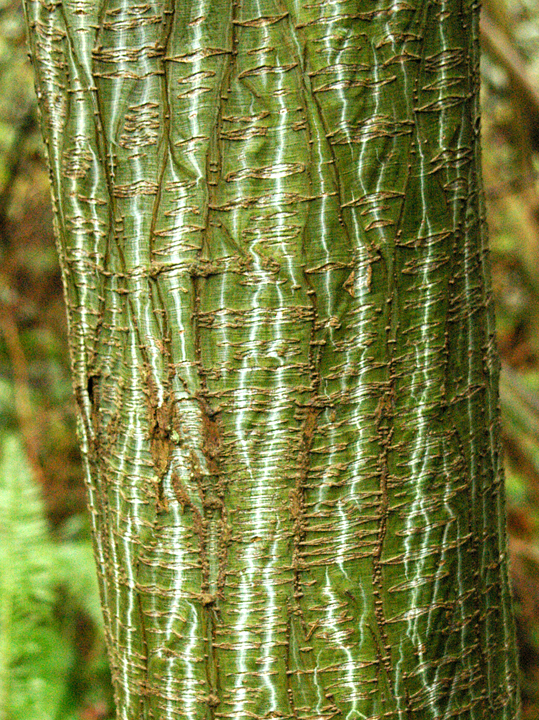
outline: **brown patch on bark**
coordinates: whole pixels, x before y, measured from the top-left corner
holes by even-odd
[[[202,415],[204,442],[203,450],[208,462],[208,471],[213,475],[218,475],[219,471],[218,460],[221,449],[221,442],[220,431],[217,413],[210,416],[205,411]]]
[[[152,402],[156,396],[151,393],[151,386],[149,382],[150,389],[149,398],[149,427],[150,449],[156,473],[160,479],[164,476],[170,464],[171,444],[170,434],[172,429],[173,407],[172,395],[166,396],[162,405],[158,406],[156,402]]]

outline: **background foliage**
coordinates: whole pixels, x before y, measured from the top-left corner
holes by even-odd
[[[0,720],[105,720],[114,716],[87,520],[84,511],[84,492],[76,442],[61,284],[54,246],[47,177],[37,125],[31,70],[27,62],[22,12],[19,0],[0,0],[0,97],[7,99],[0,107]],[[485,0],[483,39],[483,102],[484,172],[491,234],[494,285],[498,308],[499,343],[504,365],[502,388],[512,574],[517,606],[525,720],[539,718],[539,0]]]

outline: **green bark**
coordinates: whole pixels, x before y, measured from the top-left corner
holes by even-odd
[[[507,575],[503,485],[498,438],[498,377],[479,171],[477,7],[475,0],[107,0],[26,0],[29,35],[50,166],[68,311],[73,368],[103,604],[119,717],[126,720],[286,718],[297,720],[499,720],[518,718],[514,640]]]

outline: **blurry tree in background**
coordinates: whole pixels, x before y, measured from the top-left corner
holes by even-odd
[[[531,88],[538,84],[539,74],[532,65],[538,43],[539,9],[534,2],[495,3],[483,32],[488,53],[484,69],[484,154],[493,250],[495,289],[499,307],[500,346],[509,369],[501,391],[504,405],[513,576],[519,611],[518,626],[524,677],[525,718],[537,717],[539,625],[537,607],[539,571],[537,513],[539,498],[539,362],[536,348],[539,341],[539,319],[534,317],[539,301],[535,275],[539,233],[537,229],[537,118]],[[23,460],[12,463],[42,486],[54,546],[67,547],[73,542],[88,547],[89,537],[85,517],[80,465],[73,435],[74,424],[59,276],[52,239],[47,180],[34,114],[32,81],[25,57],[21,12],[17,2],[0,4],[0,79],[2,96],[14,101],[3,106],[0,129],[0,185],[2,341],[0,348],[0,412],[3,427],[21,438],[30,470],[23,470]],[[62,566],[61,553],[51,552],[45,575],[40,564],[34,580],[55,613],[43,613],[43,624],[66,637],[64,669],[59,673],[60,691],[51,687],[48,704],[36,709],[36,718],[78,718],[89,720],[112,716],[102,644],[91,607],[85,607],[75,589],[69,587],[71,573],[54,572],[53,565]],[[3,455],[21,453],[21,444],[8,439],[3,446]],[[36,677],[41,677],[41,689],[50,682],[36,666]],[[7,685],[0,685],[5,699]],[[34,716],[25,710],[25,720]]]

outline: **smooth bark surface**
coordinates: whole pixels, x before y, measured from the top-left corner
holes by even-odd
[[[514,641],[506,563],[505,513],[498,439],[498,378],[479,172],[477,3],[464,0],[26,0],[29,35],[50,166],[68,310],[74,378],[118,717],[127,720],[286,718],[292,720],[512,720],[518,717]]]

